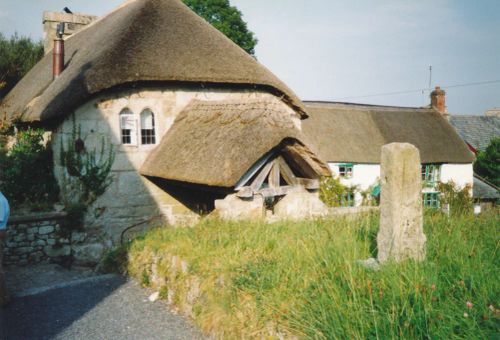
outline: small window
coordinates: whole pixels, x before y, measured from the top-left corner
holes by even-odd
[[[122,144],[129,145],[137,145],[137,122],[132,112],[128,109],[123,109],[120,114],[120,120],[121,138]]]
[[[141,144],[145,145],[152,144],[156,144],[155,126],[154,115],[152,111],[148,109],[141,112]]]
[[[439,201],[439,193],[437,192],[427,192],[423,193],[423,203],[424,207],[430,207],[437,208],[440,206]]]
[[[350,164],[339,164],[339,173],[340,177],[349,178],[351,178],[353,174],[353,164],[349,163]]]
[[[422,176],[422,180],[426,185],[431,186],[435,185],[439,181],[440,173],[440,166],[435,164],[426,164],[421,166],[422,171],[421,169]]]

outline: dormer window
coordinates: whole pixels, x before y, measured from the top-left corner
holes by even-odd
[[[154,115],[152,111],[148,109],[146,109],[141,112],[140,119],[141,117],[141,144],[145,145],[152,144],[156,144],[155,125]]]
[[[122,144],[127,145],[137,145],[137,121],[132,112],[127,107],[121,111],[120,116],[120,120],[121,138]]]

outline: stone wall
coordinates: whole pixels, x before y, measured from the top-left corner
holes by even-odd
[[[43,26],[44,52],[46,54],[52,50],[53,46],[53,42],[56,36],[57,26],[60,22],[66,22],[65,26],[64,39],[75,33],[94,21],[98,18],[97,16],[75,13],[71,14],[59,12],[53,12],[45,11],[42,18]]]
[[[217,89],[209,88],[173,87],[141,88],[103,94],[94,98],[81,106],[74,112],[75,122],[81,129],[81,134],[87,150],[100,149],[103,139],[107,145],[112,145],[116,156],[111,173],[113,180],[107,191],[90,206],[85,217],[85,231],[94,236],[93,244],[100,238],[118,243],[122,231],[128,227],[154,217],[162,216],[166,224],[175,225],[197,221],[198,215],[189,209],[177,199],[171,196],[147,179],[139,174],[139,170],[149,154],[160,142],[163,136],[172,125],[176,117],[192,99],[207,100],[238,100],[245,101],[252,99],[274,100],[282,104],[284,114],[296,115],[296,125],[300,128],[300,119],[292,109],[278,98],[266,92],[254,90]],[[137,122],[140,123],[140,113],[147,108],[154,113],[155,123],[156,145],[141,145],[140,141],[135,145],[125,145],[121,144],[120,113],[124,108],[132,112]],[[62,189],[67,187],[63,177],[64,169],[60,163],[61,142],[66,145],[73,131],[73,120],[70,115],[52,134],[52,148],[54,152],[55,173]],[[150,224],[158,225],[158,218]]]
[[[66,215],[63,213],[49,213],[19,217],[14,215],[9,221],[7,232],[7,238],[5,243],[4,256],[4,265],[23,265],[37,263],[46,261],[61,262],[63,257],[70,255],[70,251],[69,240],[61,236],[61,224]]]

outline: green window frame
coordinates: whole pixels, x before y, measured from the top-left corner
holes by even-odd
[[[340,205],[343,207],[353,207],[355,204],[355,194],[352,192],[347,192],[342,194],[341,199]]]
[[[351,178],[353,174],[353,168],[354,164],[352,163],[343,163],[338,165],[339,169],[339,173],[340,177],[347,178]]]
[[[426,186],[434,186],[439,182],[440,178],[440,165],[436,164],[423,164],[421,168],[422,180]]]
[[[439,196],[439,192],[425,192],[423,193],[422,194],[422,199],[423,205],[424,207],[439,208],[440,206]]]

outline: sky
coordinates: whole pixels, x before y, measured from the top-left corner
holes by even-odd
[[[231,4],[241,10],[250,30],[254,32],[259,41],[255,50],[258,60],[273,72],[304,100],[340,101],[399,106],[424,106],[429,104],[429,66],[432,65],[431,88],[438,85],[445,89],[448,111],[452,114],[483,114],[488,109],[500,106],[500,0],[426,0],[412,1],[408,0],[348,1],[324,0],[231,0]],[[61,11],[66,5],[74,12],[103,15],[121,3],[121,0],[21,0],[0,0],[0,32],[7,36],[16,33],[36,39],[42,39],[42,11],[47,10]],[[456,86],[471,83],[478,84],[473,86]]]

